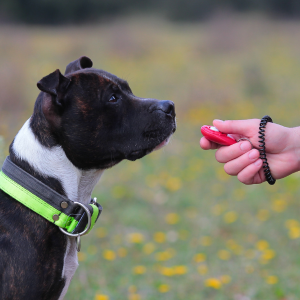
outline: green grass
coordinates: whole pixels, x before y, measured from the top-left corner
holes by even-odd
[[[103,212],[94,230],[82,240],[82,250],[79,255],[80,264],[65,299],[123,300],[182,299],[228,300],[261,299],[295,300],[300,298],[300,255],[299,180],[298,173],[279,181],[274,185],[244,186],[235,178],[227,176],[222,168],[214,159],[214,153],[199,150],[200,125],[210,124],[214,118],[224,119],[259,118],[268,113],[276,122],[286,126],[298,126],[300,106],[300,53],[299,48],[300,24],[295,22],[271,22],[254,17],[236,17],[229,19],[217,19],[201,24],[175,26],[156,20],[125,20],[107,25],[77,28],[2,28],[0,32],[0,45],[2,49],[0,75],[0,134],[9,142],[22,124],[30,115],[38,91],[34,85],[39,79],[58,68],[63,71],[67,63],[83,55],[91,56],[95,67],[102,68],[128,80],[135,95],[173,100],[176,104],[178,129],[167,147],[136,162],[125,161],[105,173],[94,193],[103,207]]]

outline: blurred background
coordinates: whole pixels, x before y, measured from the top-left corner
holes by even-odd
[[[174,299],[237,300],[264,299],[295,300],[300,298],[300,265],[299,174],[294,174],[270,187],[267,183],[257,186],[244,186],[224,172],[223,166],[215,162],[213,152],[199,150],[200,125],[211,124],[214,118],[225,119],[260,118],[268,113],[276,123],[291,127],[299,125],[300,93],[300,2],[295,0],[153,0],[149,1],[91,0],[0,0],[0,164],[8,153],[8,146],[24,122],[30,117],[38,91],[36,84],[41,78],[58,68],[63,72],[67,64],[83,55],[90,57],[96,68],[103,69],[127,80],[136,96],[173,100],[176,106],[178,129],[167,147],[136,162],[125,161],[105,172],[94,193],[104,209],[95,229],[82,240],[82,251],[78,255],[80,264],[65,299],[128,300]]]

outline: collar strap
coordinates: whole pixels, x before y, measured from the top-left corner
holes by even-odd
[[[91,230],[101,213],[102,209],[101,205],[97,203],[93,200],[87,205],[75,202],[63,196],[35,178],[13,163],[8,156],[5,161],[0,172],[0,189],[27,207],[62,229],[67,235],[76,236],[83,235]],[[90,229],[86,228],[90,223]]]

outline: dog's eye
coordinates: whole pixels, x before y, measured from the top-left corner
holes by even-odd
[[[117,102],[118,99],[116,95],[115,96],[114,94],[110,97],[109,102],[115,103],[113,102]]]

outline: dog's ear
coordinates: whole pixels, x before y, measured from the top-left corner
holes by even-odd
[[[91,59],[85,56],[83,56],[78,59],[68,64],[65,71],[65,75],[66,75],[73,72],[83,69],[87,68],[91,68],[93,65],[93,63]]]
[[[62,75],[58,69],[57,70],[50,74],[44,77],[37,83],[37,87],[42,91],[47,93],[51,95],[53,100],[55,99],[56,104],[60,106],[62,105],[61,101],[61,97],[62,95],[67,89],[71,81],[71,80]]]

